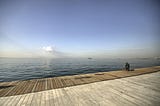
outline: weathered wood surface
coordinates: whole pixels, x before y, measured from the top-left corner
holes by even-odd
[[[21,95],[12,96],[4,97],[0,97],[0,106],[159,106],[160,104],[160,71],[158,72],[152,73],[136,76],[129,77],[106,81],[97,82],[93,83],[76,86],[67,87],[63,88],[48,90],[34,93],[30,93]]]
[[[87,74],[83,74],[70,76],[56,77],[52,78],[36,79],[23,81],[19,81],[5,82],[0,83],[0,97],[10,96],[24,94],[36,92],[47,90],[55,89],[60,88],[68,87],[78,85],[85,84],[102,81],[110,80],[114,79],[127,77],[132,76],[139,75],[147,73],[155,72],[160,71],[160,66],[154,66],[156,67],[141,68],[137,69],[134,71],[127,71],[121,70],[117,71],[103,72]],[[144,84],[148,84],[152,83],[156,85],[156,84],[160,84],[160,83],[155,80],[154,81],[144,82],[142,83]],[[141,81],[136,82],[139,83],[141,83]],[[158,88],[152,88],[155,89],[160,89]]]

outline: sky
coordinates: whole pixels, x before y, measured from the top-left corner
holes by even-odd
[[[67,57],[85,57],[108,58],[112,57],[121,58],[121,57],[128,58],[133,57],[137,58],[144,57],[160,57],[159,39],[160,40],[160,25],[159,21],[160,17],[159,8],[160,6],[158,0],[1,0],[0,3],[0,57],[52,57],[56,58]]]

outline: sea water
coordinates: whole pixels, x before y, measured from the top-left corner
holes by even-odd
[[[56,59],[42,58],[0,58],[0,82],[9,81],[22,80],[26,80],[40,78],[44,78],[69,75],[83,74],[88,73],[103,72],[117,70],[121,70],[124,68],[125,62],[129,62],[131,66],[132,69],[137,68],[147,67],[160,65],[160,60],[155,59],[151,58],[142,59],[136,58],[138,59],[119,59],[121,58],[115,59],[91,59],[85,58],[81,59],[75,58],[70,59],[70,58],[65,59],[63,58]]]

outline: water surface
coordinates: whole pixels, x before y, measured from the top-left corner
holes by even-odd
[[[124,66],[125,62],[129,62],[131,64],[131,68],[134,68],[147,67],[160,65],[160,60],[152,59],[86,59],[61,59],[51,59],[33,58],[0,58],[0,82],[7,81],[21,80],[25,80],[39,78],[43,78],[59,76],[70,75],[80,74],[97,72],[110,71],[116,70],[120,70],[124,68]]]

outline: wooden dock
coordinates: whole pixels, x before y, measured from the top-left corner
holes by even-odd
[[[103,72],[87,74],[76,75],[70,76],[56,77],[52,78],[36,79],[23,81],[19,81],[5,82],[0,83],[0,97],[2,97],[18,95],[30,93],[37,92],[54,89],[62,88],[79,85],[86,84],[90,83],[103,81],[117,79],[126,77],[139,75],[149,73],[160,71],[160,66],[157,66],[153,67],[143,68],[135,69],[135,71],[127,71],[121,70],[117,71]]]
[[[12,82],[10,82],[8,86],[12,85],[16,83],[16,87],[12,87],[6,88],[1,89],[1,95],[8,96],[6,97],[0,97],[0,106],[159,106],[160,104],[160,73],[159,69],[160,67],[151,67],[149,68],[144,68],[135,70],[137,71],[131,72],[120,71],[114,72],[108,72],[92,74],[82,75],[83,76],[76,75],[78,76],[56,77],[55,82],[51,82],[54,84],[49,84],[54,78],[45,79],[45,82],[43,81],[44,79],[31,80],[32,82],[33,83],[30,82],[25,85],[27,83],[22,81]],[[64,83],[59,79],[63,79],[61,78],[67,78],[77,83],[74,85],[80,84],[84,85],[73,86],[71,86],[75,84],[73,83],[70,84],[70,82],[63,85]],[[112,79],[112,77],[107,77],[111,75],[118,78],[119,79],[109,80],[107,79]],[[36,91],[41,91],[36,87],[40,87],[41,90],[45,90],[45,91],[38,92]],[[139,76],[125,77],[131,75],[137,75]],[[59,89],[51,89],[51,87],[56,88],[56,87]],[[98,81],[97,80],[101,82],[95,82],[94,82],[95,80]],[[91,83],[90,84],[84,84],[82,83]],[[64,87],[68,84],[69,87]],[[36,93],[29,93],[30,89],[30,92],[34,92]],[[10,95],[14,95],[16,96],[9,96],[10,93]],[[108,80],[106,81],[101,81],[102,80]],[[16,95],[17,94],[21,94],[23,95]],[[90,75],[92,77],[87,77]],[[143,74],[144,75],[140,75],[138,74]],[[148,73],[149,74],[144,74],[144,73]],[[29,92],[26,94],[23,93]],[[48,84],[48,80],[50,80],[49,82]],[[83,78],[83,81],[79,81],[82,80]],[[89,82],[93,82],[95,83],[92,83]],[[5,83],[1,84],[4,85]],[[92,78],[93,76],[94,80]],[[52,90],[46,90],[50,89]],[[77,79],[72,79],[75,78]],[[77,82],[75,81],[78,80]],[[28,85],[31,84],[30,86]]]

